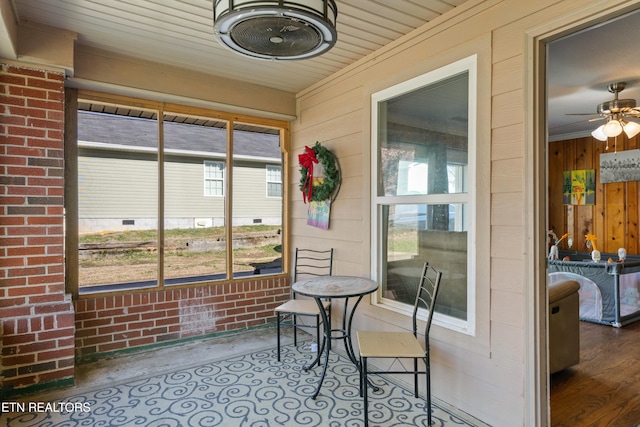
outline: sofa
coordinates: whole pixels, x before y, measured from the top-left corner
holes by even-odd
[[[565,280],[549,285],[548,292],[549,308],[548,306],[549,326],[548,340],[549,346],[549,373],[552,374],[579,363],[580,359],[580,342],[579,295],[580,283],[575,280]]]

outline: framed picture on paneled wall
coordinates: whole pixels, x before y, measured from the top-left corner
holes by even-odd
[[[585,170],[581,170],[563,171],[563,205],[595,205],[595,169],[587,169]]]
[[[640,181],[640,149],[621,151],[614,153],[604,153],[600,154],[600,183]]]

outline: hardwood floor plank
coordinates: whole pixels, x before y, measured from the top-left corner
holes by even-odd
[[[555,427],[599,426],[626,427],[640,426],[640,321],[621,328],[617,328],[586,322],[580,322],[581,351],[579,364],[551,376],[551,425]]]

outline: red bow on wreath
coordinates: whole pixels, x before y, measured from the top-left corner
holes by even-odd
[[[299,154],[298,158],[300,165],[308,170],[302,191],[304,203],[311,200],[312,195],[313,191],[313,164],[318,162],[315,151],[311,148],[305,145],[305,153]]]

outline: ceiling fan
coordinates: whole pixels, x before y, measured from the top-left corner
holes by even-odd
[[[636,107],[636,100],[632,99],[619,99],[619,93],[623,91],[627,85],[625,81],[608,84],[608,91],[614,94],[614,99],[597,105],[597,113],[600,117],[589,119],[589,121],[602,120],[606,120],[606,124],[602,125],[592,132],[592,136],[597,139],[603,141],[607,141],[609,137],[614,137],[619,135],[624,131],[629,139],[640,133],[640,124],[628,120],[629,117],[636,118],[640,118],[640,109]],[[594,115],[590,113],[582,113],[580,114],[570,114],[573,115]]]

